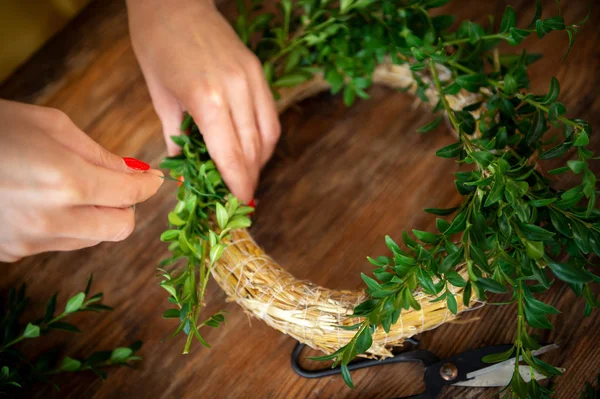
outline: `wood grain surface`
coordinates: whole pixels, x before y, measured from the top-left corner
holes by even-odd
[[[155,267],[168,251],[158,238],[167,225],[166,215],[174,204],[175,185],[167,181],[156,196],[136,208],[136,231],[127,240],[69,253],[50,253],[32,257],[15,264],[1,264],[0,291],[25,281],[38,310],[42,311],[44,300],[60,289],[59,303],[84,287],[88,275],[94,272],[96,289],[105,292],[106,302],[117,309],[107,315],[79,314],[74,319],[84,332],[78,336],[60,333],[40,344],[23,346],[32,355],[55,343],[61,343],[69,354],[78,355],[143,340],[142,361],[137,369],[111,369],[106,383],[89,374],[57,378],[62,389],[58,394],[46,386],[37,386],[31,397],[110,398],[385,398],[414,394],[423,390],[422,367],[402,364],[354,372],[356,390],[347,389],[339,376],[310,381],[295,375],[290,366],[290,353],[296,342],[246,315],[233,303],[226,303],[224,295],[214,284],[210,285],[206,312],[225,310],[229,313],[226,326],[206,333],[212,349],[196,346],[190,355],[181,355],[184,338],[163,341],[177,325],[159,316],[167,309],[166,293],[158,286]],[[426,207],[450,207],[461,201],[453,185],[454,162],[435,157],[435,150],[453,141],[445,125],[426,135],[416,134],[416,129],[430,120],[428,110],[416,106],[411,96],[376,86],[369,91],[371,99],[346,110],[339,98],[325,94],[304,102],[283,116],[283,136],[275,156],[264,170],[257,195],[259,202],[252,233],[271,255],[295,275],[332,288],[360,288],[359,273],[371,271],[365,256],[385,254],[384,234],[399,237],[403,229],[435,229],[435,218],[421,211]],[[137,157],[156,166],[166,154],[160,126],[130,44],[124,2],[119,0],[94,1],[82,14],[0,87],[0,97],[60,108],[70,116],[76,124],[107,149],[119,155]],[[600,129],[599,73],[600,13],[595,6],[590,21],[583,29],[567,60],[560,62],[567,45],[566,33],[553,33],[542,40],[528,39],[522,46],[546,56],[531,68],[532,90],[544,93],[553,74],[561,81],[561,100],[567,107],[569,116],[587,119],[595,130]],[[542,341],[560,343],[561,349],[545,356],[546,360],[568,370],[553,382],[559,398],[572,398],[600,372],[600,321],[597,314],[583,318],[584,303],[562,284],[557,284],[543,298],[563,312],[553,317],[555,331],[541,331]],[[461,323],[447,324],[421,335],[421,347],[444,357],[479,346],[512,342],[515,331],[515,308],[488,306],[462,316]],[[507,1],[453,1],[445,11],[483,23],[489,13],[500,19]],[[446,388],[443,398],[495,398],[497,389]],[[563,13],[567,22],[581,21],[587,12],[587,1],[565,1]],[[527,25],[533,14],[533,1],[511,1],[517,12],[519,26]],[[553,0],[545,0],[546,15],[557,12]],[[568,187],[570,175],[564,175],[556,184]],[[600,150],[599,138],[592,136],[592,144]],[[230,4],[224,5],[225,13],[232,15]],[[520,48],[505,48],[517,54]]]

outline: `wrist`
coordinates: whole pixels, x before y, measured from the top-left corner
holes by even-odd
[[[152,8],[156,9],[165,4],[164,0],[126,0],[126,5],[128,9],[145,7],[146,8]],[[182,3],[190,3],[198,5],[198,4],[203,5],[208,5],[216,8],[216,0],[189,0],[185,1],[179,1],[177,7],[180,7]]]

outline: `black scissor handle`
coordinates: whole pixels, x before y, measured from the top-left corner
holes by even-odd
[[[429,351],[416,349],[401,353],[391,357],[380,360],[374,359],[362,359],[356,360],[347,365],[350,371],[369,367],[393,364],[407,362],[420,362],[426,367],[432,364],[439,362],[439,358]],[[341,374],[341,368],[338,366],[331,368],[312,370],[305,369],[300,363],[301,353],[305,345],[298,343],[293,350],[291,360],[293,370],[299,375],[306,378],[320,378],[333,375]],[[418,345],[418,341],[412,339],[407,341],[415,346]]]

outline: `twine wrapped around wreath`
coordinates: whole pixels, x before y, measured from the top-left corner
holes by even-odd
[[[332,353],[349,342],[356,333],[337,326],[344,325],[348,326],[359,322],[360,318],[349,318],[355,306],[368,298],[363,291],[331,290],[296,278],[282,268],[259,247],[245,228],[232,232],[225,251],[212,270],[212,275],[231,301],[235,301],[249,314],[262,320],[270,326],[313,348]],[[388,357],[392,355],[390,348],[401,345],[406,338],[438,326],[456,318],[447,308],[445,301],[431,302],[434,297],[418,291],[414,296],[421,306],[421,310],[403,310],[397,323],[387,333],[379,326],[373,336],[373,344],[367,352],[369,356]],[[373,76],[373,83],[396,88],[408,88],[414,95],[415,89],[413,75],[407,65],[395,65],[388,63],[377,66]],[[277,107],[280,113],[293,104],[328,89],[329,85],[320,74],[312,79],[295,87],[283,89]],[[462,91],[457,96],[446,96],[453,109],[458,110],[478,101],[478,95]],[[458,304],[458,314],[468,309],[463,305],[462,289],[453,288]],[[431,105],[438,101],[435,89],[431,88],[425,91]],[[449,72],[440,68],[439,73],[442,81],[450,78]]]

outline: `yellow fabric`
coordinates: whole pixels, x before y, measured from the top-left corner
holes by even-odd
[[[13,71],[34,53],[55,33],[65,26],[90,0],[0,0],[0,82],[4,81]]]

